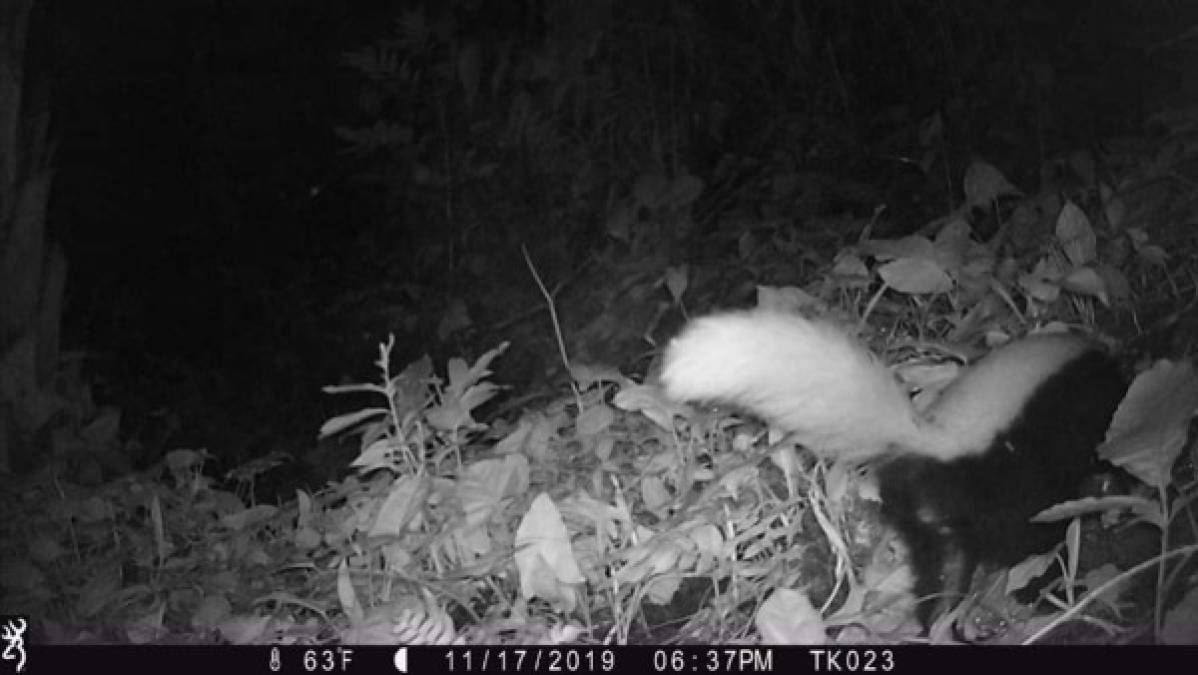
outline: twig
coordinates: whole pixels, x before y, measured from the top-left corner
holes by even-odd
[[[522,244],[521,249],[527,265],[546,302],[553,326],[560,356],[564,366],[570,375],[570,385],[576,399],[577,406],[579,411],[583,411],[583,403],[581,394],[574,382],[567,351],[562,334],[553,296],[543,282],[532,260],[526,246]]]
[[[1116,576],[1087,593],[1075,605],[1047,624],[1023,642],[1024,645],[1034,643],[1056,628],[1072,618],[1091,602],[1117,585],[1137,574],[1157,564],[1162,563],[1167,558],[1182,554],[1191,554],[1198,550],[1198,545],[1189,545],[1152,558]]]

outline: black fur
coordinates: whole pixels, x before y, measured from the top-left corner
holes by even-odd
[[[1034,391],[1018,417],[985,454],[947,462],[911,456],[900,457],[881,464],[878,471],[884,518],[895,528],[908,547],[916,597],[921,599],[917,615],[927,628],[941,607],[951,607],[966,591],[978,565],[1010,566],[1034,554],[1045,552],[1062,539],[1065,523],[1035,524],[1028,521],[1039,511],[1077,496],[1085,480],[1100,467],[1094,449],[1102,441],[1112,417],[1127,388],[1118,364],[1106,354],[1092,349],[1067,364]]]

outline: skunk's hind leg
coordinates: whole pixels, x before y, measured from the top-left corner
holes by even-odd
[[[883,518],[897,533],[907,550],[907,557],[912,576],[912,592],[917,602],[916,617],[926,632],[937,618],[955,607],[968,591],[979,560],[961,534],[960,524],[953,521],[953,513],[943,501],[945,490],[952,491],[960,486],[940,484],[947,465],[924,458],[905,457],[888,462],[881,466],[878,475],[883,506]],[[936,487],[930,486],[927,481],[936,481]]]

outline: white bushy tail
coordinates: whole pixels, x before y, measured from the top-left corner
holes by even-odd
[[[852,338],[830,323],[766,309],[717,314],[694,320],[668,345],[661,379],[669,396],[679,400],[721,402],[736,405],[795,435],[797,441],[824,455],[864,460],[899,448],[916,449],[924,438],[913,406],[888,369]]]
[[[1096,345],[1088,340],[1065,334],[1042,334],[1018,340],[996,350],[962,372],[921,417],[889,371],[859,343],[828,322],[780,312],[760,309],[717,314],[694,320],[668,345],[661,379],[669,396],[680,400],[720,402],[736,405],[795,435],[800,443],[823,455],[858,460],[890,453],[919,455],[944,460],[985,452],[1001,431],[1013,424],[1029,397],[1049,376]]]

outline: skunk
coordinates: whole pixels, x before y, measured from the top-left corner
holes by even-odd
[[[882,501],[882,515],[908,547],[920,622],[927,628],[941,604],[935,598],[964,592],[978,565],[1007,566],[1048,549],[1063,537],[1064,524],[1033,524],[1029,519],[1045,508],[1077,496],[1083,482],[1100,468],[1095,451],[1127,389],[1119,364],[1095,343],[1073,335],[1038,335],[1011,342],[966,368],[925,411],[919,412],[888,369],[868,350],[829,322],[761,309],[717,314],[691,321],[667,347],[660,379],[668,396],[676,400],[720,402],[743,408],[793,435],[794,439],[821,455],[855,461],[874,460]]]

